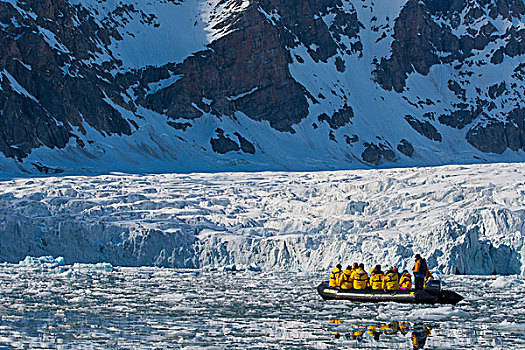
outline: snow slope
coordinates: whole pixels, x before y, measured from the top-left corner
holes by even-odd
[[[400,268],[411,267],[414,253],[426,255],[430,268],[446,273],[489,274],[525,274],[525,164],[494,164],[427,168],[290,173],[285,172],[139,175],[114,174],[90,177],[61,177],[21,179],[0,182],[0,261],[18,262],[28,255],[64,256],[66,262],[108,262],[114,265],[149,265],[212,268],[235,264],[238,268],[252,264],[267,269],[294,269],[317,270],[326,269],[338,262],[345,264],[361,260],[368,266],[378,264],[394,264]]]
[[[191,54],[205,49],[207,44],[228,33],[228,27],[224,27],[220,30],[213,29],[221,19],[230,15],[236,11],[240,11],[246,6],[228,6],[217,0],[151,1],[144,1],[138,0],[128,1],[123,5],[123,1],[111,0],[94,2],[89,0],[68,0],[71,4],[81,6],[89,11],[102,27],[113,27],[121,34],[117,41],[114,37],[111,44],[108,48],[108,55],[99,56],[93,63],[100,64],[116,58],[121,60],[123,64],[119,67],[121,71],[142,68],[148,66],[160,66],[174,62],[180,62]]]

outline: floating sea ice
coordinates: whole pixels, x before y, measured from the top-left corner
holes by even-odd
[[[76,263],[72,266],[74,271],[81,272],[99,272],[103,273],[108,272],[113,272],[113,266],[109,263],[86,264],[80,263]]]
[[[44,256],[38,257],[26,256],[25,260],[20,261],[18,265],[22,267],[22,266],[27,267],[39,267],[54,268],[60,266],[64,266],[65,262],[63,257],[59,257],[55,258],[52,256]]]
[[[184,295],[180,294],[172,293],[168,293],[170,294],[161,294],[151,298],[151,301],[160,302],[164,302],[172,304],[178,304],[185,298]]]
[[[405,318],[406,313],[405,306],[400,304],[393,303],[392,301],[388,303],[380,304],[377,309],[377,319],[385,321],[390,320],[401,320]]]
[[[44,272],[57,273],[61,273],[66,270],[64,258],[60,257],[55,258],[52,256],[44,256],[38,257],[26,256],[26,258],[13,266],[28,269],[33,271]]]
[[[525,281],[521,279],[517,278],[517,276],[500,276],[494,281],[489,285],[493,288],[502,289],[508,288],[517,287],[521,286],[525,284]]]
[[[83,296],[77,296],[79,297],[74,297],[70,299],[69,300],[70,303],[82,303],[86,301],[86,298]]]
[[[510,322],[506,320],[504,320],[498,325],[496,325],[496,328],[504,330],[513,331],[525,332],[525,323],[522,323]]]
[[[20,261],[18,265],[21,266],[31,266],[31,267],[35,266],[39,266],[43,264],[48,263],[52,261],[54,262],[54,261],[53,257],[49,256],[35,257],[30,256],[26,256],[25,260]]]
[[[408,320],[435,320],[435,321],[447,319],[454,317],[464,318],[469,317],[469,313],[465,311],[459,310],[449,306],[445,306],[447,307],[427,308],[417,310],[413,310],[407,317]]]
[[[56,275],[59,276],[66,278],[71,278],[69,277],[73,276],[73,272],[69,269],[64,269],[63,271]]]
[[[55,266],[65,266],[65,261],[63,257],[59,257],[55,258],[55,261],[57,265]]]

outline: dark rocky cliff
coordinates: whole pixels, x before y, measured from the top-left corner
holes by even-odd
[[[81,128],[84,121],[101,132],[123,134],[131,134],[130,124],[122,118],[118,112],[104,101],[106,97],[122,102],[111,75],[107,73],[108,67],[91,67],[81,62],[99,50],[99,45],[108,45],[113,33],[108,29],[99,27],[84,9],[78,6],[72,6],[67,1],[31,0],[18,4],[22,10],[26,10],[35,16],[25,15],[10,3],[0,2],[0,20],[3,24],[0,45],[0,67],[1,71],[0,109],[2,113],[0,120],[0,151],[9,157],[24,158],[35,148],[42,146],[63,148],[71,138],[75,138],[72,128],[76,126]],[[59,37],[62,44],[54,44],[55,36]],[[78,25],[73,26],[73,20],[79,21]],[[23,87],[23,93],[18,87]]]

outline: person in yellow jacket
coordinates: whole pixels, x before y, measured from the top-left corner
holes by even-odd
[[[353,288],[361,290],[366,288],[368,283],[368,274],[364,269],[364,265],[365,264],[361,263],[358,268],[358,269],[354,271],[352,275],[353,283]]]
[[[404,270],[402,274],[399,282],[401,291],[402,290],[411,290],[412,288],[412,281],[410,273],[406,270]]]
[[[333,268],[330,274],[329,282],[329,286],[332,287],[339,287],[341,282],[342,266],[341,264],[337,264],[335,268]]]
[[[386,274],[385,275],[383,281],[383,289],[388,290],[399,290],[400,288],[399,283],[399,279],[398,274],[393,271],[393,267],[389,267]]]
[[[350,265],[348,265],[341,275],[341,281],[340,285],[341,289],[351,289],[353,288],[353,284],[352,273],[353,273],[352,269]]]
[[[379,290],[383,289],[383,273],[381,270],[381,265],[375,265],[377,266],[370,270],[370,285],[371,289],[375,290]]]

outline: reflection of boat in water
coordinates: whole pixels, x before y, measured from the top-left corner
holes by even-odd
[[[461,295],[449,290],[441,290],[440,288],[419,290],[402,290],[390,291],[365,289],[361,290],[351,289],[344,290],[338,287],[330,287],[327,282],[322,282],[317,288],[318,292],[324,300],[347,300],[357,302],[394,302],[403,303],[426,304],[455,304],[464,299]]]
[[[431,332],[432,328],[422,323],[417,323],[411,324],[408,322],[394,322],[374,324],[353,324],[347,329],[343,330],[344,326],[340,320],[329,320],[332,327],[331,332],[337,340],[341,338],[354,341],[364,342],[368,335],[374,341],[386,340],[390,336],[400,335],[401,336],[407,336],[411,330],[410,338],[412,343],[413,350],[423,349],[426,343],[427,338],[431,336]]]
[[[416,323],[413,327],[412,332],[411,339],[412,337],[413,350],[423,349],[426,343],[427,338],[431,335],[431,329],[423,324],[424,323]]]

